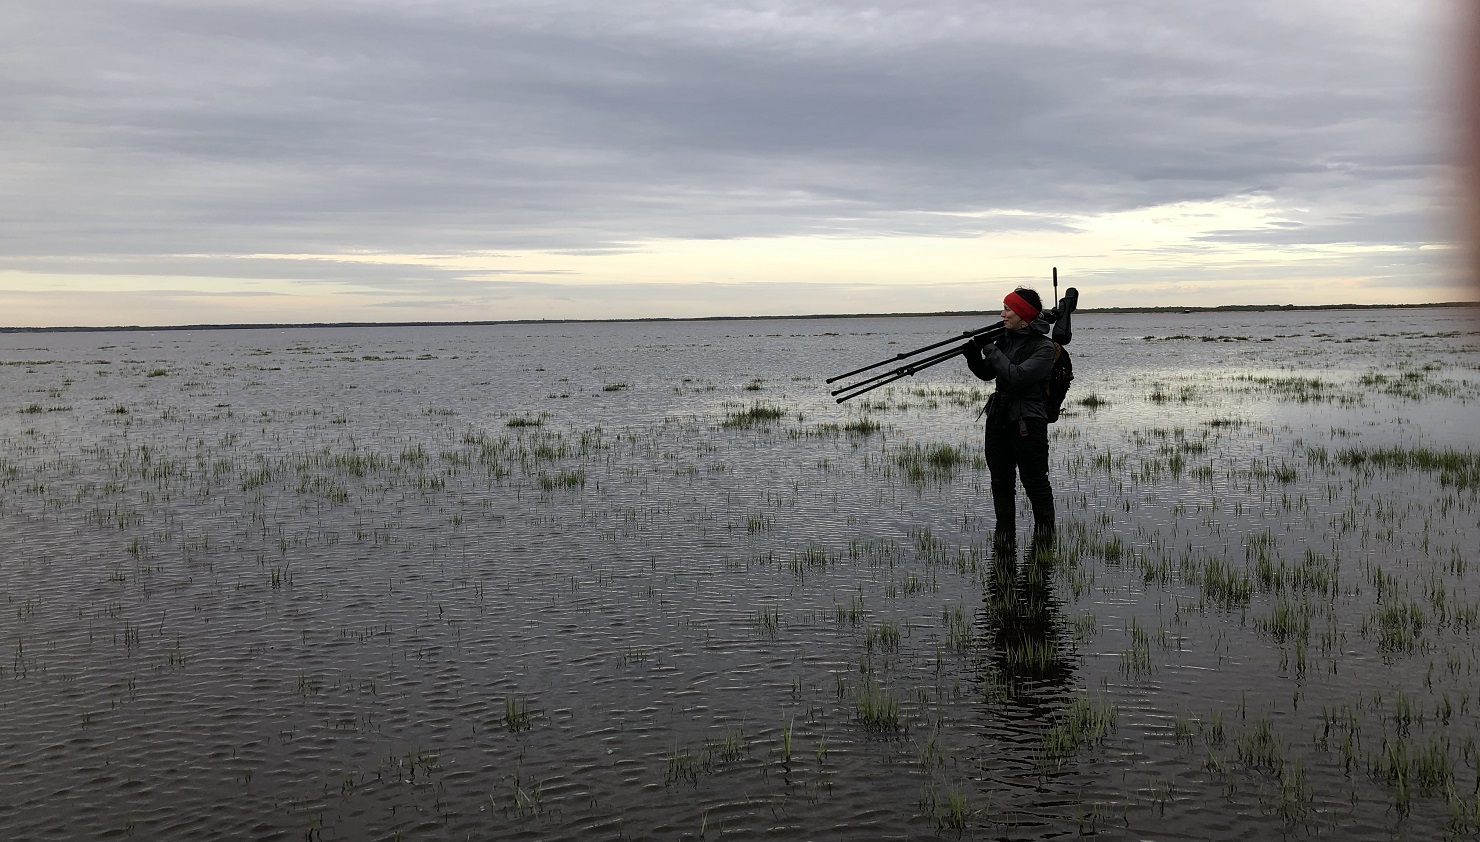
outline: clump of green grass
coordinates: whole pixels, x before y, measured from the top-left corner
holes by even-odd
[[[241,487],[243,491],[247,491],[264,486],[273,480],[274,474],[271,466],[263,464],[243,472]]]
[[[615,392],[625,390],[629,388],[628,384],[624,382],[616,382],[618,383],[613,383],[603,386],[602,391],[607,392]]]
[[[881,429],[881,425],[870,418],[865,417],[841,424],[834,422],[824,422],[812,427],[804,428],[794,433],[793,437],[807,436],[831,436],[846,435],[852,437],[866,437]]]
[[[775,520],[773,516],[762,513],[749,513],[746,518],[746,528],[748,533],[753,534],[769,530],[774,524]]]
[[[810,570],[826,570],[829,564],[834,560],[828,552],[825,546],[815,542],[810,542],[799,551],[793,551],[791,556],[790,565],[791,571],[800,578],[805,576]]]
[[[961,605],[942,607],[942,620],[947,630],[946,639],[946,645],[949,651],[968,651],[971,647],[974,640],[974,631],[970,620]]]
[[[1307,546],[1303,561],[1294,564],[1272,557],[1267,548],[1273,538],[1266,538],[1263,542],[1250,542],[1248,555],[1256,558],[1254,577],[1260,590],[1275,592],[1287,590],[1301,592],[1313,590],[1333,597],[1337,596],[1339,585],[1339,565],[1332,559]],[[1376,573],[1381,576],[1381,568],[1376,568]]]
[[[922,813],[933,820],[938,828],[946,830],[964,831],[972,813],[965,793],[959,786],[949,786],[943,796],[937,792],[934,786],[926,784],[921,796],[920,807]]]
[[[1092,410],[1101,408],[1109,405],[1109,401],[1105,399],[1097,393],[1093,392],[1077,401],[1078,404]]]
[[[739,731],[730,731],[722,738],[710,739],[705,741],[704,746],[711,756],[718,762],[726,763],[738,761],[745,753],[746,748],[743,733]]]
[[[861,592],[853,596],[847,606],[835,602],[836,623],[841,626],[845,623],[855,627],[866,621],[867,614]]]
[[[542,426],[544,422],[544,417],[536,415],[511,416],[506,422],[506,426],[513,428],[536,427]]]
[[[1431,738],[1427,743],[1413,747],[1405,736],[1383,737],[1382,750],[1368,758],[1368,772],[1372,777],[1385,780],[1394,786],[1397,811],[1405,815],[1409,812],[1415,789],[1431,794],[1448,793],[1456,827],[1474,823],[1472,810],[1480,809],[1480,805],[1470,806],[1454,791],[1455,761],[1450,757],[1447,739]]]
[[[1381,447],[1377,448],[1347,448],[1337,452],[1334,458],[1337,463],[1353,468],[1394,471],[1413,470],[1438,474],[1441,485],[1467,490],[1480,489],[1480,454],[1452,449],[1436,450],[1428,448]]]
[[[747,747],[742,732],[732,731],[722,738],[705,740],[697,749],[686,746],[676,746],[667,756],[667,772],[665,778],[669,784],[683,780],[697,783],[699,775],[713,773],[723,764],[736,762],[745,755]]]
[[[884,651],[898,651],[901,638],[901,628],[897,622],[885,620],[877,627],[868,629],[866,633],[865,646],[871,652],[876,645]]]
[[[542,489],[547,492],[560,488],[573,488],[584,487],[586,483],[586,476],[583,467],[567,471],[561,471],[554,474],[540,473],[538,480]]]
[[[1053,723],[1042,736],[1042,745],[1045,761],[1057,765],[1085,748],[1103,743],[1115,726],[1118,713],[1110,702],[1093,702],[1086,694],[1076,694],[1067,707],[1056,714]]]
[[[516,816],[521,819],[533,818],[542,815],[546,809],[543,803],[543,782],[536,782],[531,788],[526,788],[517,767],[512,777],[512,785],[510,799],[512,806],[504,808],[504,813]]]
[[[1285,765],[1285,747],[1283,741],[1274,734],[1271,722],[1268,718],[1262,718],[1256,722],[1254,727],[1237,739],[1237,752],[1239,760],[1246,765],[1254,768],[1267,770],[1279,774]]]
[[[858,722],[869,730],[888,732],[898,731],[902,726],[900,703],[888,690],[877,686],[872,680],[866,680],[855,701],[855,716]]]
[[[700,773],[708,771],[707,758],[687,747],[677,747],[668,754],[667,761],[666,781],[670,783],[685,780],[696,782]]]
[[[1436,380],[1429,376],[1431,372],[1438,369],[1437,365],[1430,364],[1417,369],[1405,368],[1394,374],[1379,372],[1370,372],[1361,376],[1358,381],[1359,386],[1414,401],[1419,401],[1431,397],[1451,397],[1460,393],[1460,385],[1450,381]]]
[[[772,606],[758,609],[755,623],[758,630],[765,636],[773,639],[778,635],[781,621],[779,607]]]
[[[1379,606],[1373,615],[1363,622],[1361,630],[1364,635],[1376,632],[1380,649],[1387,651],[1414,651],[1426,620],[1425,610],[1418,602],[1411,600],[1396,600],[1390,603]]]
[[[532,714],[527,697],[521,696],[509,696],[505,698],[506,706],[505,715],[503,721],[507,729],[512,732],[527,730],[532,727]]]
[[[1276,642],[1281,643],[1292,641],[1303,645],[1310,637],[1313,606],[1306,600],[1292,600],[1283,595],[1276,598],[1267,615],[1256,617],[1254,623],[1256,628],[1271,635]]]
[[[911,442],[895,453],[895,461],[904,471],[906,476],[911,482],[920,483],[932,480],[944,481],[951,478],[962,463],[969,460],[963,448],[943,443],[921,445]]]
[[[1122,673],[1133,678],[1148,674],[1156,670],[1151,655],[1151,640],[1149,631],[1132,616],[1130,626],[1132,648],[1122,653],[1120,668]]]
[[[1234,607],[1246,605],[1253,594],[1254,584],[1247,572],[1234,569],[1232,565],[1220,558],[1213,558],[1207,560],[1202,566],[1199,584],[1204,601],[1223,607]]]
[[[1047,676],[1051,671],[1058,656],[1058,651],[1054,641],[1050,639],[1027,636],[1010,637],[1002,643],[1001,650],[1002,663],[1008,676],[1016,678],[1033,678]],[[1147,666],[1141,672],[1150,672],[1148,648],[1146,655]]]
[[[729,413],[721,423],[722,427],[728,428],[749,429],[766,426],[780,419],[784,414],[784,410],[776,406],[758,402],[739,410]]]
[[[537,463],[543,461],[552,461],[569,456],[570,450],[559,435],[537,439],[527,452],[521,453],[521,459],[527,459]]]
[[[1348,395],[1341,395],[1336,392],[1336,384],[1317,377],[1285,376],[1237,375],[1233,379],[1251,383],[1281,398],[1301,403],[1316,402],[1335,402],[1348,403],[1353,402],[1358,398]]]

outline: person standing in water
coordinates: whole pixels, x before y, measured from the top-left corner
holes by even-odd
[[[1016,546],[1016,487],[1019,476],[1034,514],[1034,545],[1045,546],[1053,541],[1055,518],[1053,495],[1048,475],[1048,415],[1045,400],[1045,387],[1055,362],[1055,348],[1049,337],[1050,323],[1040,317],[1043,309],[1040,295],[1032,288],[1020,287],[1005,296],[1002,317],[1006,330],[995,341],[974,340],[964,353],[970,370],[982,380],[995,381],[996,387],[985,408],[985,455],[991,478],[991,488],[996,519],[995,538],[999,545]]]

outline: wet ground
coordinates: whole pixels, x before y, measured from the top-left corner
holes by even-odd
[[[1474,627],[1480,619],[1480,468],[1473,417],[1480,392],[1480,335],[1466,310],[1078,316],[1072,351],[1078,376],[1052,442],[1061,539],[1051,553],[996,553],[976,414],[989,389],[954,362],[837,407],[825,377],[980,325],[952,318],[0,335],[0,646],[0,834],[7,838],[481,839],[720,838],[1258,838],[1333,833],[1376,839],[1470,836],[1480,827]]]

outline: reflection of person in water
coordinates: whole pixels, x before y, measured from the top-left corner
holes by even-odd
[[[1009,699],[1044,707],[1036,714],[1047,714],[1053,698],[1069,681],[1072,672],[1061,632],[1057,602],[1052,593],[1053,553],[1042,549],[1029,549],[1019,572],[1015,551],[995,553],[985,595],[985,621],[993,660]]]

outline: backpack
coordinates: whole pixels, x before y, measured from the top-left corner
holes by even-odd
[[[1059,419],[1066,395],[1074,378],[1071,357],[1059,342],[1053,342],[1055,354],[1052,369],[1044,384],[1045,408],[1049,424],[1055,422]]]

